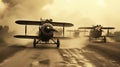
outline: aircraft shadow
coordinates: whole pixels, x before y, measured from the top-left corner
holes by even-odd
[[[103,43],[105,42],[99,41],[90,41],[93,43]],[[107,42],[106,41],[106,43],[107,43]]]
[[[26,47],[29,49],[59,49],[56,47],[47,47],[39,46],[34,47],[36,48],[32,47]]]
[[[26,46],[20,45],[12,45],[7,47],[18,48],[26,48]]]

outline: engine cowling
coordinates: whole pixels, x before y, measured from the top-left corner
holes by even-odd
[[[53,35],[54,29],[53,30],[53,25],[49,23],[46,23],[42,25],[41,29],[41,33],[46,36],[50,36]]]

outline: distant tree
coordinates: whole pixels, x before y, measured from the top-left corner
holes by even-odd
[[[13,37],[14,32],[9,32],[9,26],[4,26],[0,25],[0,46],[2,44],[6,44],[9,40],[10,39]]]

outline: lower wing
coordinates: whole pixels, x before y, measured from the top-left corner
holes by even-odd
[[[30,39],[40,39],[40,37],[38,36],[24,35],[16,35],[13,37],[17,38]],[[69,37],[52,37],[55,39],[72,39]]]
[[[55,39],[73,39],[70,37],[52,37]]]
[[[39,36],[35,36],[27,35],[16,35],[13,37],[18,38],[29,39],[40,39],[40,37]]]

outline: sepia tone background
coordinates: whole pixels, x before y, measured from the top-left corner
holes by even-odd
[[[0,27],[2,27],[0,33],[0,66],[4,67],[8,67],[8,66],[12,67],[16,67],[20,66],[25,67],[31,67],[28,65],[35,64],[36,65],[38,61],[41,63],[41,66],[46,67],[64,67],[61,65],[69,65],[73,67],[75,65],[86,67],[120,67],[119,60],[120,59],[119,55],[120,49],[119,51],[120,45],[120,31],[119,27],[120,17],[120,7],[119,0],[23,0],[0,0]],[[53,19],[53,21],[66,22],[73,23],[75,27],[67,28],[65,30],[70,29],[75,30],[79,28],[77,27],[83,26],[87,26],[100,25],[108,27],[110,26],[115,27],[115,28],[116,29],[111,31],[111,35],[117,35],[117,37],[113,38],[108,38],[108,42],[106,43],[90,43],[87,39],[82,36],[79,37],[81,38],[76,38],[68,40],[61,40],[60,39],[61,43],[60,49],[55,49],[53,45],[53,47],[47,45],[38,47],[39,48],[32,48],[32,41],[34,40],[24,40],[17,39],[13,37],[15,34],[24,34],[24,26],[19,25],[14,23],[17,20],[35,20],[40,21],[41,18],[46,19]],[[28,34],[35,35],[38,31],[38,26],[28,26]],[[68,34],[70,33],[66,32],[66,36],[70,35]],[[57,65],[59,66],[55,66],[55,64]],[[63,66],[65,67],[67,67],[67,66]],[[35,66],[30,66],[33,67]]]

